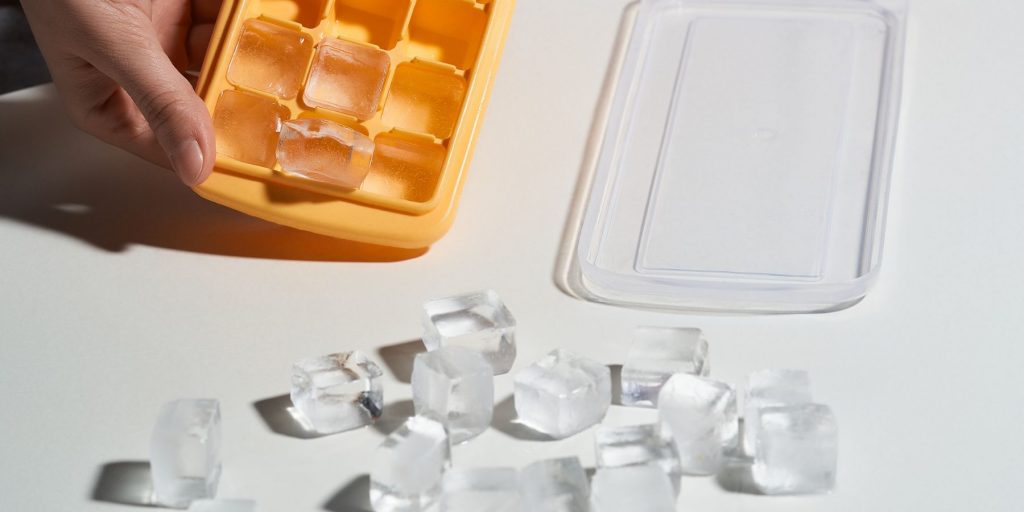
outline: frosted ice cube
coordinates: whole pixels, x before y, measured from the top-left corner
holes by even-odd
[[[295,98],[302,83],[313,48],[313,38],[304,33],[258,19],[250,19],[243,24],[234,53],[231,58],[227,71],[227,80],[234,85],[247,87],[287,99]]]
[[[716,473],[721,468],[724,451],[736,449],[738,424],[735,394],[732,386],[703,377],[681,373],[674,376],[663,386],[658,398],[659,417],[666,435],[670,435],[677,451],[682,471],[688,474],[707,475]]]
[[[752,474],[754,482],[763,493],[770,494],[801,494],[830,492],[835,486],[838,445],[836,421],[829,407],[819,404],[802,404],[798,405],[765,407],[759,410],[760,424]]]
[[[521,512],[518,471],[511,468],[454,468],[447,471],[444,477],[440,511],[445,512]]]
[[[194,501],[188,509],[188,512],[255,512],[256,508],[256,502],[249,500],[219,499],[217,500],[200,500]]]
[[[668,477],[657,466],[628,466],[615,468],[601,468],[597,470],[591,483],[591,512],[675,512],[675,495]]]
[[[312,428],[321,433],[334,433],[352,429],[372,423],[381,415],[383,409],[382,372],[377,364],[358,351],[353,351],[300,360],[293,365],[291,380],[291,400],[296,407],[310,422]]]
[[[375,48],[337,39],[326,39],[320,42],[302,97],[307,105],[325,108],[348,114],[363,120],[372,117],[378,106],[390,65],[388,53]]]
[[[290,117],[289,110],[272,99],[242,91],[225,90],[219,96],[213,116],[213,123],[215,130],[217,152],[240,161],[269,168],[274,166],[276,159],[275,154],[282,122]]]
[[[520,474],[520,486],[524,509],[530,512],[587,512],[589,503],[590,486],[586,474],[577,457],[569,457],[537,461],[523,468]]]
[[[516,355],[516,346],[514,336],[515,320],[496,292],[488,290],[481,292],[433,300],[425,303],[423,320],[424,330],[423,343],[428,350],[435,350],[444,346],[455,345],[468,347],[480,351],[493,367],[495,375],[507,373],[513,365]]]
[[[611,402],[611,380],[609,367],[564,350],[556,349],[537,362],[522,370],[514,378],[514,402],[519,421],[533,429],[556,438],[568,437],[600,422],[603,418]]]
[[[194,500],[215,497],[221,470],[221,423],[219,401],[210,399],[182,399],[165,404],[160,411],[152,434],[150,451],[154,496],[157,503],[170,507],[185,508]]]
[[[493,376],[491,367],[479,352],[463,347],[453,346],[418,354],[415,359],[411,380],[416,414],[435,420],[445,425],[453,444],[462,443],[480,434],[490,425],[494,406]]]
[[[332,183],[348,188],[359,188],[369,171],[374,147],[373,141],[363,134],[353,129],[329,120],[313,118],[304,118],[285,122],[282,127],[277,150],[277,159],[284,172],[317,181]]]
[[[622,427],[600,426],[595,433],[595,447],[596,463],[598,468],[614,468],[641,465],[652,465],[659,468],[669,479],[675,492],[678,493],[682,473],[679,459],[675,447],[669,438],[663,435],[659,425],[635,425]]]
[[[755,442],[759,428],[759,418],[758,411],[762,408],[768,406],[794,405],[812,402],[810,378],[806,371],[781,369],[782,370],[762,370],[751,373],[748,377],[744,405],[744,421],[743,444],[745,453],[752,456],[756,450]]]
[[[685,373],[706,376],[709,370],[707,341],[703,338],[701,329],[691,328],[640,327],[634,331],[632,345],[621,374],[622,404],[628,406],[656,407],[658,392],[667,380],[676,373]]]
[[[435,504],[440,494],[443,474],[450,463],[450,444],[443,425],[430,419],[417,416],[408,419],[404,424],[388,436],[375,452],[370,462],[370,502],[376,512],[416,512],[425,510]]]

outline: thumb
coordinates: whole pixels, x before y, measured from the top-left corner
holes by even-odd
[[[98,56],[96,66],[120,85],[132,99],[148,123],[169,161],[173,170],[184,183],[190,186],[198,185],[209,176],[215,162],[215,149],[214,132],[209,112],[188,81],[173,64],[161,46],[151,25],[144,24],[135,32],[135,45],[121,45],[119,49],[106,56]]]

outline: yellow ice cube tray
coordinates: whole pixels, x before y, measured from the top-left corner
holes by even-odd
[[[213,176],[194,190],[205,198],[260,218],[328,236],[393,247],[416,248],[428,246],[445,234],[453,220],[465,175],[511,19],[514,0],[224,0],[196,89],[214,117],[218,154]],[[297,119],[326,119],[366,135],[375,143],[369,172],[358,189],[284,173],[274,154],[283,122]]]

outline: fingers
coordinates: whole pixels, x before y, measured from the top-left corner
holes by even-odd
[[[163,50],[155,32],[150,25],[139,21],[129,41],[117,41],[118,45],[93,53],[93,65],[122,86],[141,112],[167,157],[172,168],[182,181],[191,186],[201,183],[211,172],[216,157],[212,122],[205,106],[195,93],[187,79],[180,73]]]

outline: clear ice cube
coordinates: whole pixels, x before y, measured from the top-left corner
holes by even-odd
[[[416,512],[425,510],[435,504],[440,494],[443,474],[450,464],[450,444],[443,425],[430,419],[416,416],[409,419],[400,427],[388,436],[378,448],[369,462],[370,470],[370,500],[375,512]]]
[[[415,413],[446,425],[452,444],[462,443],[482,433],[490,425],[494,406],[494,397],[492,368],[479,352],[464,347],[453,346],[418,354],[415,359],[411,380]]]
[[[424,330],[423,342],[427,350],[435,350],[444,346],[455,345],[468,347],[479,351],[492,366],[494,375],[507,373],[513,365],[516,355],[516,346],[514,336],[515,320],[496,292],[488,290],[481,292],[433,300],[425,303],[423,320]]]
[[[591,483],[591,512],[675,512],[675,495],[668,477],[657,466],[628,466],[613,468],[601,468],[597,470]]]
[[[375,48],[337,39],[324,39],[319,45],[303,94],[304,101],[309,106],[320,107],[351,115],[362,120],[372,117],[377,109],[390,65],[388,53]]]
[[[499,468],[454,468],[447,471],[444,476],[440,508],[440,512],[518,512],[522,511],[520,501],[518,472],[512,468]]]
[[[602,364],[561,349],[556,349],[537,362],[520,371],[514,378],[514,402],[519,421],[532,429],[556,438],[568,437],[600,422],[603,418],[611,402],[611,384],[610,369]]]
[[[678,493],[682,472],[679,459],[674,445],[668,437],[664,436],[659,425],[634,425],[621,427],[601,426],[595,431],[595,447],[596,463],[598,468],[615,468],[642,465],[653,465],[667,475],[673,487],[674,492]]]
[[[302,84],[313,48],[313,38],[304,33],[258,19],[250,19],[243,24],[234,53],[231,58],[227,71],[227,80],[234,85],[246,87],[287,99],[295,98]]]
[[[194,500],[215,497],[221,470],[221,423],[219,401],[210,399],[182,399],[165,404],[159,413],[152,435],[150,448],[151,468],[155,501],[161,505],[177,508],[185,508]]]
[[[666,435],[670,435],[680,459],[680,467],[685,474],[704,475],[715,474],[721,467],[723,460],[723,452],[736,449],[738,425],[735,392],[729,385],[703,377],[681,373],[674,376],[663,386],[658,399],[659,417]]]
[[[335,184],[348,188],[359,188],[369,171],[374,147],[373,141],[363,133],[329,120],[314,118],[304,118],[284,122],[277,149],[277,159],[284,172],[317,181]]]
[[[577,457],[569,457],[537,461],[523,468],[520,474],[520,486],[524,509],[530,512],[587,512],[589,504],[590,486],[585,472]]]
[[[240,161],[268,168],[274,167],[276,159],[275,154],[282,123],[289,118],[289,110],[272,99],[246,92],[231,90],[225,90],[220,94],[213,115],[217,152]]]
[[[802,404],[798,405],[763,407],[759,412],[761,426],[758,436],[752,474],[754,482],[764,494],[800,494],[823,493],[831,491],[835,485],[838,445],[836,421],[829,407],[819,404]]]
[[[383,394],[381,380],[382,372],[378,365],[359,351],[353,351],[300,360],[293,364],[291,379],[291,399],[296,408],[307,418],[315,431],[322,433],[334,433],[356,428],[373,423],[383,412]]]
[[[188,512],[256,512],[256,505],[254,501],[248,500],[224,499],[216,500],[200,500],[194,501],[188,509]]]
[[[762,408],[768,406],[794,405],[812,402],[810,378],[806,371],[782,369],[780,370],[762,370],[751,373],[748,377],[744,403],[744,420],[743,447],[746,454],[753,456],[756,450],[755,442],[759,428],[759,418],[758,411]]]
[[[675,373],[686,373],[704,376],[708,375],[708,345],[699,328],[676,328],[640,327],[634,331],[632,344],[621,374],[621,401],[624,406],[656,407],[658,393],[666,381]]]

